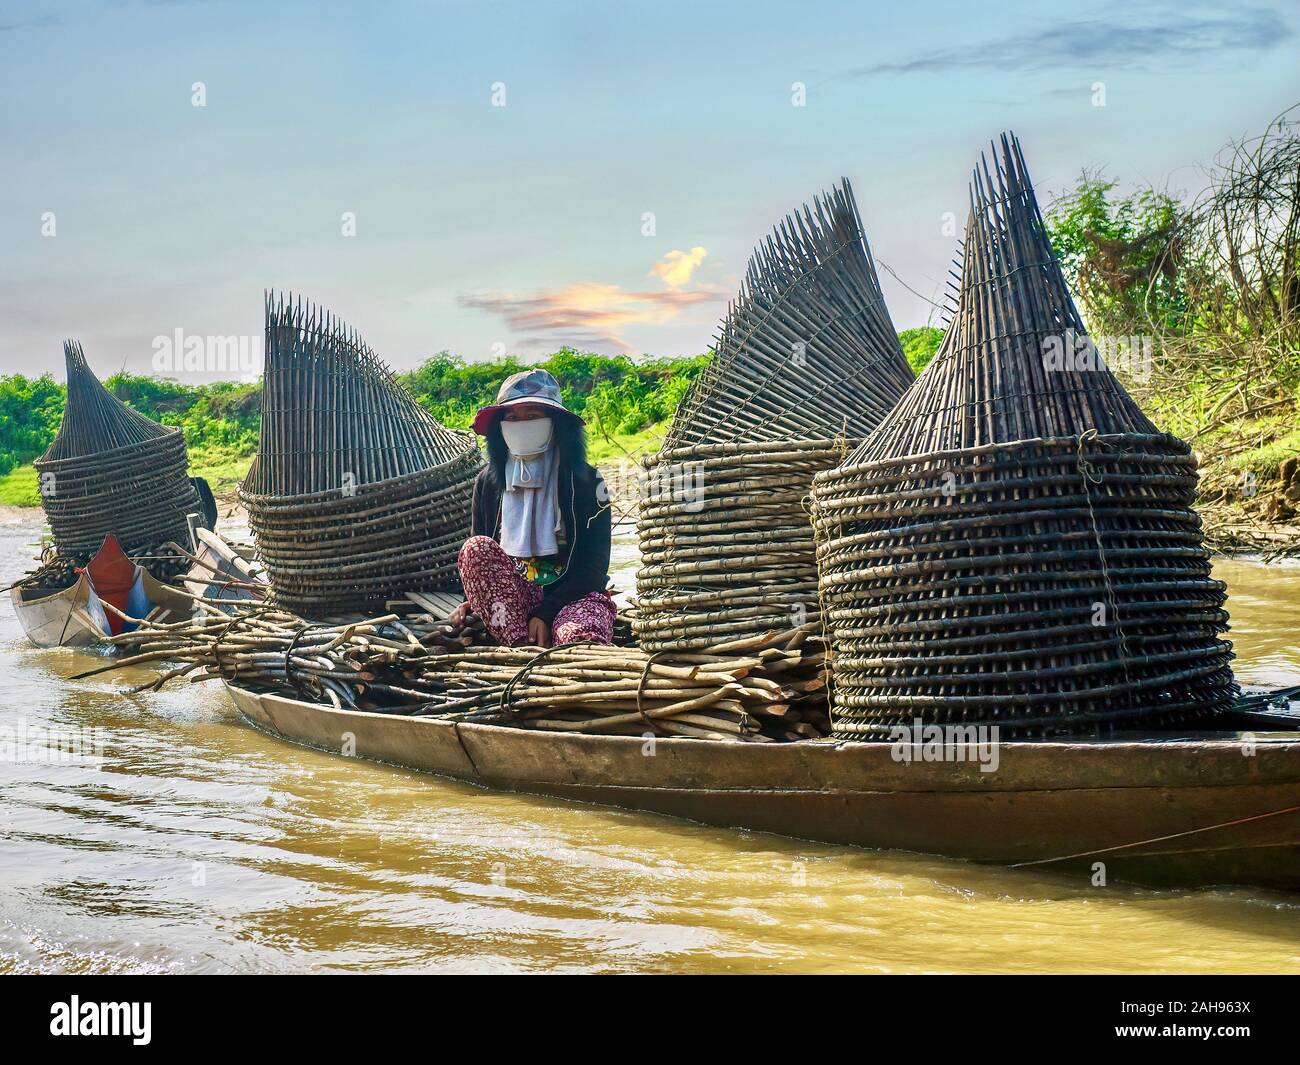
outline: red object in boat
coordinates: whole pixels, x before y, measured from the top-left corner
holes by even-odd
[[[137,565],[125,554],[116,536],[111,533],[106,536],[100,549],[87,565],[86,570],[95,592],[102,601],[125,613],[130,593],[135,581]],[[112,634],[116,635],[123,631],[123,619],[109,611],[104,611]]]

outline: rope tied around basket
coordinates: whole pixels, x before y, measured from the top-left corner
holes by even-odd
[[[831,448],[839,454],[837,466],[845,463],[854,449],[848,433],[847,416],[841,420],[841,426],[831,438]],[[799,506],[813,528],[815,538],[818,528],[812,490],[812,483],[809,479],[808,490],[800,499]]]
[[[1083,483],[1083,493],[1095,542],[1107,599],[1106,608],[1110,611],[1119,645],[1120,661],[1126,686],[1131,686],[1129,666],[1130,656],[1128,645],[1111,578],[1110,572],[1089,486],[1103,483],[1103,477],[1088,461],[1085,455],[1086,445],[1093,444],[1106,449],[1106,443],[1100,439],[1100,434],[1094,426],[1079,435],[1076,454],[1076,465]]]
[[[833,731],[836,715],[834,658],[832,634],[829,621],[829,610],[823,596],[822,584],[819,579],[816,592],[818,607],[818,616],[817,621],[820,627],[823,643],[826,650],[820,674],[825,686],[827,703],[827,715]]]
[[[1094,467],[1087,460],[1085,453],[1085,445],[1095,443],[1100,447],[1106,446],[1100,438],[1100,432],[1095,428],[1090,428],[1079,435],[1077,443],[1077,463],[1079,471],[1089,484],[1102,484],[1102,477],[1099,472],[1094,475]]]
[[[853,449],[850,445],[850,438],[848,430],[847,415],[841,421],[841,426],[832,437],[832,449],[838,451],[840,457],[838,465],[844,463]]]

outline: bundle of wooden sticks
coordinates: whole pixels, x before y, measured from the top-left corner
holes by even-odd
[[[461,627],[424,618],[399,619],[398,613],[347,622],[311,623],[275,607],[256,602],[223,601],[218,610],[200,612],[173,624],[143,619],[135,629],[105,640],[129,653],[104,666],[77,675],[77,679],[133,665],[168,663],[172,667],[132,691],[157,690],[173,679],[188,677],[193,681],[224,679],[263,687],[299,698],[330,703],[339,708],[371,709],[407,705],[422,698],[422,692],[402,686],[405,672],[417,672],[422,663],[466,648],[484,636],[481,622],[473,618]],[[125,617],[107,602],[104,609]]]
[[[170,681],[224,679],[293,697],[349,709],[563,731],[773,742],[817,738],[830,732],[825,706],[825,652],[811,625],[721,644],[692,653],[649,654],[633,647],[580,644],[545,648],[490,646],[478,618],[455,627],[431,612],[393,612],[364,620],[315,624],[266,605],[226,602],[225,613],[203,613],[175,624],[145,621],[135,630],[110,639],[130,654],[81,676],[143,663],[167,663],[170,668],[136,690],[157,690]]]
[[[830,732],[825,699],[824,652],[818,642],[808,640],[811,626],[696,651],[647,654],[638,648],[573,644],[544,650],[533,648],[477,647],[449,656],[419,678],[425,689],[441,688],[413,712],[422,715],[453,716],[460,720],[560,731],[633,735],[659,735],[766,742],[818,738]]]

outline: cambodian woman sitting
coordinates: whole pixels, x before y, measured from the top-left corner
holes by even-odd
[[[459,625],[472,609],[501,644],[542,646],[580,641],[611,644],[616,609],[607,589],[611,541],[611,519],[607,493],[599,472],[587,462],[584,421],[563,406],[557,381],[545,370],[533,369],[513,375],[502,384],[495,403],[480,410],[473,421],[475,431],[486,438],[489,463],[478,475],[473,490],[471,536],[463,545],[457,561],[467,601],[450,616]]]

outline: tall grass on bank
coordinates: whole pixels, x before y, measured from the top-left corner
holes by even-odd
[[[1295,475],[1300,444],[1300,104],[1272,120],[1261,134],[1227,144],[1206,169],[1206,189],[1189,200],[1147,185],[1121,196],[1116,180],[1085,172],[1073,189],[1053,203],[1047,215],[1053,239],[1094,336],[1143,338],[1150,357],[1120,376],[1161,427],[1192,442],[1202,459],[1202,501],[1225,502],[1270,521],[1300,519],[1300,485]]]

